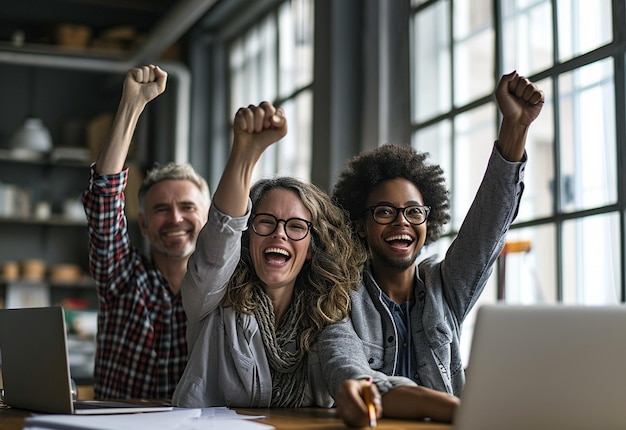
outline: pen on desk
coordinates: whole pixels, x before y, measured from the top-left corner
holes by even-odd
[[[373,394],[372,390],[373,390],[371,381],[364,389],[364,398],[368,411],[369,422],[369,426],[372,428],[377,426],[376,409],[373,400]]]

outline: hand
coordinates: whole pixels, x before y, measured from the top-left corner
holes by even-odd
[[[159,67],[154,65],[148,65],[131,69],[127,74],[124,82],[123,97],[128,100],[132,100],[137,103],[145,105],[165,91],[167,78],[167,73]]]
[[[230,154],[218,186],[213,196],[212,202],[225,214],[235,217],[243,216],[246,212],[253,171],[264,150],[287,134],[287,122],[283,109],[274,107],[270,102],[262,102],[259,106],[252,105],[238,110],[234,118],[233,128],[234,136]]]
[[[246,108],[240,108],[237,112],[234,119],[234,147],[258,154],[262,153],[267,147],[276,142],[286,135],[287,131],[287,122],[283,108],[275,108],[271,103],[264,101],[259,106],[250,105]]]
[[[138,120],[146,104],[165,91],[167,78],[167,73],[157,66],[149,65],[128,70],[123,85],[122,97],[111,128],[108,139],[103,148],[96,163],[96,171],[100,174],[115,174],[121,172],[124,166],[135,128]]]
[[[338,414],[347,425],[355,427],[365,427],[369,426],[369,422],[368,408],[364,399],[364,393],[366,389],[372,389],[372,399],[376,409],[376,415],[378,420],[382,415],[381,397],[375,384],[372,384],[371,380],[360,380],[350,379],[343,382],[339,388],[335,397],[337,410]]]
[[[537,86],[524,77],[520,76],[515,71],[507,75],[502,76],[495,93],[498,104],[504,118],[512,122],[527,126],[531,124],[538,116],[544,104],[544,93]]]

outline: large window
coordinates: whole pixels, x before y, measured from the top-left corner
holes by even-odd
[[[288,135],[281,141],[268,149],[255,169],[254,178],[282,175],[294,176],[306,181],[310,181],[312,129],[313,37],[313,0],[290,0],[282,3],[272,12],[256,22],[242,34],[237,37],[230,46],[229,56],[230,86],[230,110],[235,113],[238,108],[266,100],[284,108],[288,119]]]
[[[527,144],[529,160],[525,175],[526,186],[518,217],[507,237],[507,244],[479,304],[501,300],[513,303],[615,304],[624,300],[623,260],[623,216],[626,203],[620,197],[618,184],[626,182],[626,172],[617,168],[624,143],[624,120],[616,121],[616,112],[624,113],[624,68],[625,40],[617,40],[626,33],[624,1],[596,0],[412,0],[411,24],[412,144],[418,149],[430,152],[433,160],[444,167],[451,190],[453,213],[447,239],[427,253],[442,253],[460,226],[482,177],[492,143],[497,137],[499,117],[492,93],[501,75],[516,70],[536,82],[546,92],[546,103],[540,116],[531,128]],[[471,337],[473,317],[465,325],[464,341]]]

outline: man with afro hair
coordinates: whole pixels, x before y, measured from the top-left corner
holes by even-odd
[[[542,110],[544,93],[526,78],[513,72],[502,77],[495,91],[496,100],[502,115],[502,123],[480,187],[456,238],[450,246],[443,261],[434,256],[415,264],[423,246],[436,242],[449,218],[449,195],[440,166],[427,163],[428,154],[417,152],[408,145],[386,144],[352,158],[340,175],[333,191],[334,200],[347,211],[355,231],[370,254],[359,289],[351,293],[351,319],[331,326],[324,332],[319,344],[327,382],[335,397],[339,414],[348,422],[365,424],[367,411],[363,399],[373,380],[375,398],[379,401],[378,414],[390,417],[452,421],[465,381],[460,345],[461,325],[483,290],[503,247],[507,232],[517,213],[523,190],[523,174],[527,159],[525,147],[528,128]]]

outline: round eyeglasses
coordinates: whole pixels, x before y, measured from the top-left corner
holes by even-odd
[[[375,222],[382,225],[387,225],[393,223],[397,218],[400,212],[408,222],[413,225],[419,225],[424,223],[427,219],[431,209],[429,206],[415,205],[404,207],[396,207],[388,205],[375,205],[368,208],[363,212],[369,211]]]
[[[272,234],[276,231],[279,222],[283,222],[285,232],[288,238],[294,241],[299,241],[304,239],[308,234],[312,226],[312,222],[299,218],[280,219],[269,213],[260,213],[253,215],[251,223],[253,231],[260,236],[268,236]]]

